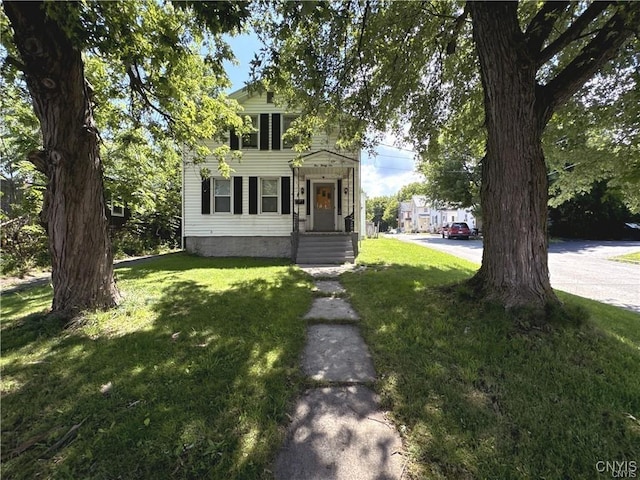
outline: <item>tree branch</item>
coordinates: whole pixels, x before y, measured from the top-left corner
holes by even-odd
[[[130,80],[130,85],[133,91],[139,94],[146,106],[160,114],[171,125],[175,123],[175,119],[168,113],[153,104],[149,98],[146,87],[143,82],[137,64],[128,65],[126,72]]]
[[[583,86],[586,81],[590,78],[605,64],[613,58],[618,50],[634,32],[637,20],[640,15],[640,3],[632,2],[626,3],[622,2],[615,13],[600,31],[563,70],[556,75],[545,87],[540,87],[543,95],[547,112],[551,112],[555,107],[564,103]]]
[[[28,153],[27,158],[31,163],[35,166],[36,170],[48,176],[47,159],[47,153],[43,150],[35,150]]]
[[[9,54],[6,58],[6,60],[7,64],[11,65],[19,71],[26,73],[27,73],[27,66],[23,63],[14,57],[10,55]]]
[[[562,33],[559,37],[540,52],[538,56],[538,67],[545,63],[569,44],[579,38],[586,27],[598,17],[612,2],[608,1],[598,1],[591,4],[570,26],[567,30]]]
[[[431,16],[448,20],[456,20],[460,17],[453,15],[442,14],[435,11],[429,4],[425,2],[426,3],[423,3],[424,10],[426,10]],[[465,10],[467,8],[466,4],[465,6]]]
[[[460,31],[465,21],[469,14],[469,4],[465,3],[464,9],[461,15],[456,18],[455,21],[452,34],[450,39],[446,47],[446,51],[447,55],[451,55],[455,53],[456,48],[457,44],[457,39]]]
[[[358,41],[358,45],[356,55],[359,61],[359,65],[361,73],[363,73],[363,63],[362,58],[363,46],[363,42],[367,24],[368,16],[370,9],[370,5],[369,0],[366,0],[365,7],[360,27],[360,35]],[[369,85],[368,78],[365,71],[363,76],[364,80],[364,87],[367,104],[367,114],[370,114],[373,108],[372,106],[371,95],[369,89]]]
[[[556,22],[562,13],[566,11],[571,2],[568,1],[547,1],[530,22],[525,33],[525,37],[532,53],[537,56],[538,52],[542,49],[542,46],[552,32]]]

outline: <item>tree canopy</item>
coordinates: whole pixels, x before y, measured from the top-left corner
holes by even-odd
[[[597,106],[584,92],[598,87],[598,75],[624,83],[625,71],[620,65],[638,65],[638,31],[640,4],[630,2],[389,2],[346,0],[341,2],[265,3],[257,30],[267,46],[255,62],[255,73],[310,117],[326,118],[338,124],[346,145],[349,140],[371,147],[386,129],[412,143],[425,159],[441,163],[440,171],[471,171],[481,164],[480,202],[482,207],[485,238],[482,267],[471,283],[484,298],[497,301],[508,307],[532,306],[538,309],[557,301],[550,286],[547,262],[547,237],[548,167],[543,151],[543,138],[548,123],[575,97],[585,109]],[[448,178],[453,184],[451,190],[471,191],[475,183],[472,177],[459,184],[458,177]],[[628,84],[617,94],[604,96],[608,102],[616,102],[635,86]],[[621,144],[620,128],[606,129],[617,146]]]
[[[255,76],[287,95],[287,99],[302,106],[307,113],[340,116],[341,126],[351,121],[341,134],[360,140],[366,146],[374,145],[382,132],[390,130],[416,148],[422,159],[421,169],[433,179],[429,191],[443,200],[470,206],[479,200],[479,164],[484,155],[486,132],[479,65],[471,32],[472,25],[465,2],[399,2],[343,1],[339,2],[275,2],[275,8],[263,7],[257,29],[266,47],[255,61]],[[576,67],[589,50],[594,49],[614,22],[623,22],[634,34],[620,52],[555,113],[545,133],[544,143],[550,174],[573,173],[563,182],[556,182],[552,192],[559,202],[607,175],[612,184],[630,186],[638,181],[639,91],[640,45],[637,8],[606,2],[544,2],[539,5],[532,2],[519,2],[518,21],[540,52],[538,79],[541,85],[552,81],[550,90],[561,82],[553,77],[562,72],[567,76],[568,66]],[[629,206],[637,204],[634,189],[626,189]],[[449,198],[440,198],[451,190],[455,193]],[[576,159],[589,158],[587,162],[572,161],[572,155]],[[580,163],[583,168],[565,168]]]
[[[413,195],[427,195],[427,189],[425,184],[421,182],[413,182],[404,186],[397,192],[396,196],[398,201],[410,201]]]
[[[209,156],[217,159],[222,174],[229,174],[225,146],[211,152],[200,142],[204,138],[222,138],[231,127],[240,132],[247,128],[236,103],[225,96],[224,91],[228,84],[222,61],[233,58],[230,49],[222,39],[222,33],[238,33],[250,13],[245,2],[156,2],[140,0],[127,2],[3,2],[2,39],[4,50],[3,74],[8,78],[23,75],[41,128],[43,148],[30,154],[29,159],[47,178],[42,218],[47,228],[52,259],[54,292],[53,311],[67,315],[86,308],[110,307],[118,302],[119,295],[113,279],[111,250],[107,236],[103,182],[103,159],[113,174],[111,188],[116,194],[139,194],[127,185],[144,185],[149,172],[170,164],[174,172],[183,147],[193,150],[199,159]],[[152,185],[156,190],[154,205],[161,203],[162,185]],[[175,197],[163,203],[176,202]]]
[[[638,71],[639,56],[638,39],[634,38],[618,58],[583,87],[579,93],[553,115],[544,134],[543,143],[550,183],[550,206],[557,206],[574,197],[589,192],[596,182],[604,181],[612,194],[618,196],[632,212],[640,212],[638,151],[640,147],[639,98],[640,93]],[[422,152],[418,168],[426,177],[429,197],[466,207],[479,206],[480,168],[484,153],[483,144],[486,133],[483,123],[483,110],[479,85],[475,85],[478,90],[465,108],[454,112],[441,129],[435,145],[426,152]]]

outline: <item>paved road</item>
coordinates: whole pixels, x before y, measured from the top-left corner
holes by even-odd
[[[610,257],[640,251],[640,242],[626,241],[610,241],[602,242],[592,241],[572,240],[551,243],[549,250],[549,264],[551,284],[555,289],[629,309],[640,313],[640,265],[617,262],[609,260]],[[471,240],[467,241],[443,239],[434,235],[411,235],[402,234],[393,236],[404,241],[412,242],[445,252],[481,264],[483,246],[481,240]]]

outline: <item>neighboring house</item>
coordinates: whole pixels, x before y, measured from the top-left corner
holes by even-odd
[[[425,195],[413,195],[411,201],[411,212],[412,226],[411,230],[414,232],[426,232],[430,230],[432,205]]]
[[[470,209],[450,208],[444,207],[432,211],[431,220],[432,227],[430,232],[437,233],[444,224],[456,222],[466,222],[471,229],[480,228]]]
[[[131,213],[130,209],[121,201],[123,200],[112,197],[107,203],[106,208],[108,216],[109,221],[109,225],[115,227],[119,228],[125,225],[127,221],[131,217]]]
[[[249,93],[245,88],[231,94],[244,108],[243,115],[250,116],[256,132],[239,137],[230,132],[229,148],[242,151],[242,160],[228,160],[233,170],[231,178],[223,178],[218,172],[217,160],[208,159],[205,164],[195,165],[187,154],[183,166],[183,196],[184,246],[188,251],[207,256],[242,256],[291,258],[299,263],[340,263],[353,260],[357,252],[361,212],[360,152],[347,152],[336,147],[337,134],[319,133],[313,136],[311,149],[302,155],[302,165],[294,166],[292,162],[296,156],[292,144],[284,141],[282,136],[296,116],[275,104],[271,93]],[[210,178],[201,178],[202,166],[213,173]],[[212,149],[221,146],[210,139],[204,141]]]
[[[410,232],[412,229],[411,202],[400,202],[399,206],[398,219],[398,226],[401,232]]]
[[[419,232],[438,233],[441,227],[445,224],[455,222],[467,222],[470,228],[477,228],[476,220],[469,209],[457,209],[432,201],[427,197],[423,195],[414,195],[409,202],[401,202],[399,209],[399,224],[403,232]]]

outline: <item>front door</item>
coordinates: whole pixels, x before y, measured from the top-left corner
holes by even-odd
[[[334,209],[335,191],[335,184],[314,184],[314,215],[313,222],[315,231],[335,231]]]

